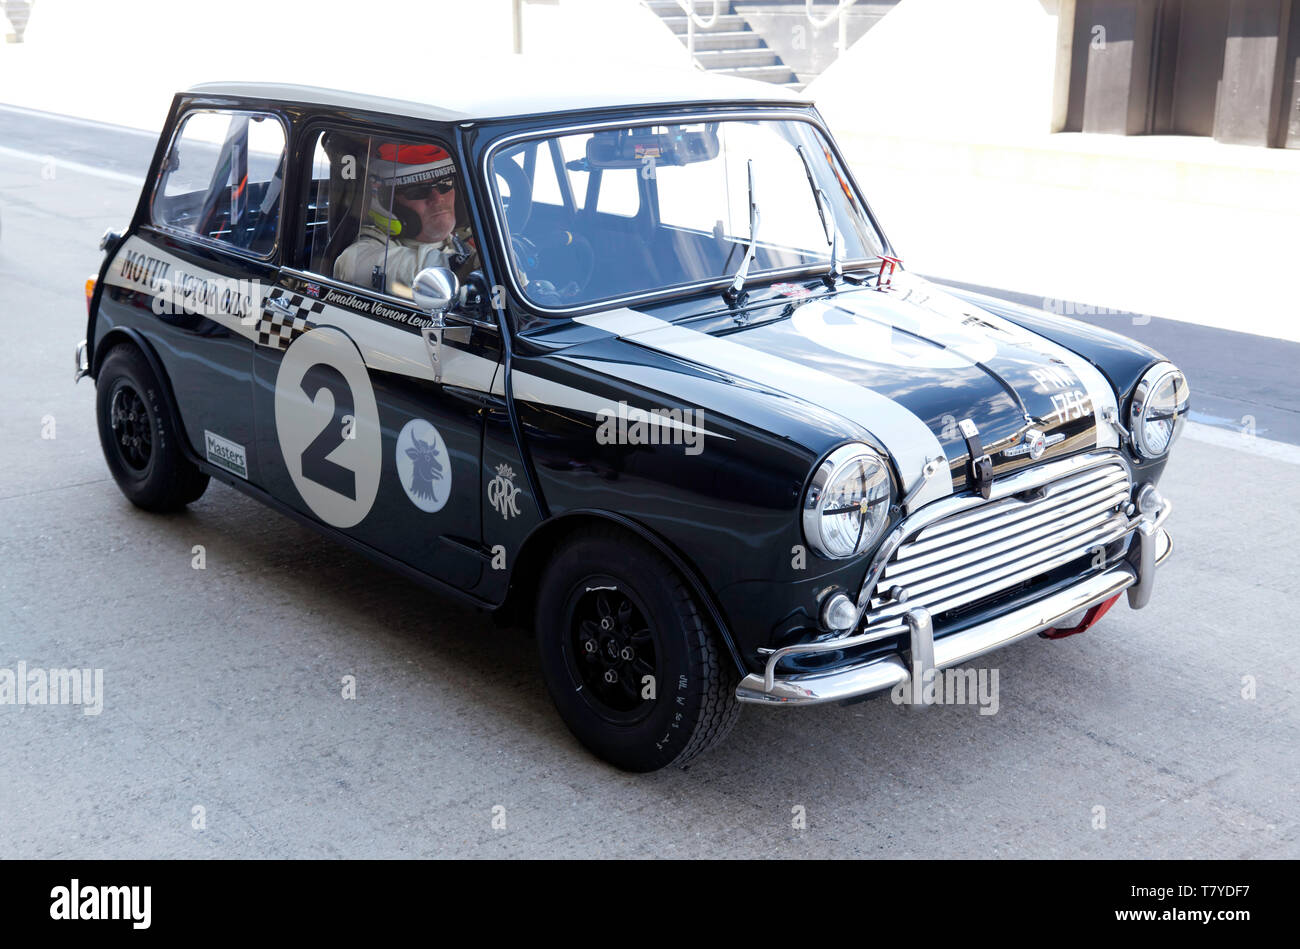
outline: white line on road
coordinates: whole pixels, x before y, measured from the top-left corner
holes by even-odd
[[[43,155],[0,145],[0,156],[32,161],[44,165],[52,161],[56,169],[67,170],[139,187],[143,181],[143,176],[136,176],[63,159],[48,154]]]
[[[34,117],[45,120],[58,121],[63,123],[103,129],[103,130],[144,136],[153,141],[157,140],[158,132],[91,119],[34,109],[7,103],[0,104],[0,112],[7,112]]]
[[[1259,437],[1242,431],[1226,429],[1197,422],[1187,421],[1184,431],[1187,437],[1196,441],[1300,466],[1300,446]]]

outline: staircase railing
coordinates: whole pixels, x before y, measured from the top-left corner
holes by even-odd
[[[837,56],[843,54],[847,47],[847,13],[859,0],[839,0],[835,8],[824,15],[818,16],[814,6],[815,0],[805,0],[805,16],[815,31],[819,32],[833,21],[837,21],[838,36],[837,43]],[[709,29],[716,25],[721,14],[723,0],[712,0],[713,7],[711,15],[704,17],[696,13],[696,0],[676,0],[677,4],[687,17],[686,45],[689,62],[698,68],[702,68],[696,59],[695,40],[696,28]]]
[[[677,0],[678,5],[687,15],[687,48],[689,60],[692,65],[698,67],[695,57],[695,29],[697,25],[701,28],[708,29],[716,25],[720,12],[720,0],[713,0],[713,11],[710,17],[701,17],[695,13],[695,0]]]
[[[814,12],[813,0],[805,0],[805,16],[817,32],[831,23],[831,19],[838,18],[838,28],[837,55],[843,55],[846,49],[847,39],[847,21],[846,14],[849,8],[855,5],[858,0],[840,0],[836,8],[819,21]]]

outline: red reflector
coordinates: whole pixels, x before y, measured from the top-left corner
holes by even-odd
[[[1042,631],[1038,634],[1044,638],[1057,639],[1083,632],[1100,620],[1119,598],[1119,593],[1109,599],[1088,609],[1085,614],[1083,621],[1078,625],[1067,629],[1050,628]]]

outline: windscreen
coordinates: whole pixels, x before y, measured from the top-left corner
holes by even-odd
[[[552,309],[571,308],[672,288],[733,278],[753,241],[755,256],[747,271],[750,286],[771,274],[828,267],[834,238],[841,264],[875,259],[883,245],[826,141],[814,124],[795,120],[762,119],[608,128],[512,143],[495,151],[491,164],[503,221],[508,228],[516,281],[533,304]]]

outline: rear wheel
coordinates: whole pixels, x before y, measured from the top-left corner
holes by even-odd
[[[727,735],[740,709],[734,694],[737,676],[729,656],[713,634],[682,578],[663,557],[615,530],[599,528],[574,536],[560,551],[543,576],[537,607],[537,631],[544,679],[560,715],[577,738],[597,756],[625,770],[643,772],[687,762]]]
[[[201,496],[210,479],[184,456],[180,447],[180,433],[171,430],[165,392],[142,353],[132,345],[120,345],[109,352],[98,374],[96,408],[101,445],[109,469],[123,494],[137,506],[150,511],[176,511]]]

